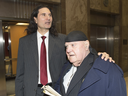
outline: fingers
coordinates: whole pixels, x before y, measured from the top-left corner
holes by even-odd
[[[114,62],[116,61],[112,60],[113,63],[116,63]]]
[[[101,52],[98,52],[98,56],[102,54]]]
[[[102,54],[100,53],[102,52],[98,52],[98,55]]]
[[[101,59],[104,59],[106,62],[109,58],[109,62],[111,62],[115,63],[115,61],[111,58],[113,57],[108,56],[110,55],[105,52],[98,52],[98,55],[101,55],[102,53]]]
[[[109,62],[111,62],[115,63],[115,61],[111,59],[113,58],[109,57]]]
[[[103,51],[101,59],[104,59],[106,62],[109,58],[109,53],[108,55],[105,51],[104,53]]]

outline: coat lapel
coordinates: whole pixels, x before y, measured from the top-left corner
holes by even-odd
[[[82,80],[83,78],[91,67],[92,67],[93,59],[93,55],[89,54],[87,58],[85,58],[80,67],[79,67],[72,80],[70,83],[70,85],[68,89],[67,94],[70,93],[70,92],[80,80],[84,81]]]
[[[88,72],[88,75],[86,77],[81,87],[80,91],[82,91],[84,89],[92,85],[92,84],[96,83],[98,81],[102,78],[95,72],[95,69],[101,70],[103,73],[107,73],[108,70],[109,69],[109,64],[107,64],[107,62],[104,62],[105,61],[100,59],[101,58],[101,56],[100,57],[98,57],[99,59],[95,60],[94,64],[93,65],[89,72]],[[99,59],[100,59],[100,60]],[[105,66],[105,67],[104,67]]]
[[[95,72],[93,68],[89,70],[91,71],[88,72],[88,74],[84,80],[84,82],[83,82],[79,92],[80,92],[86,88],[90,86],[100,80],[100,76]]]

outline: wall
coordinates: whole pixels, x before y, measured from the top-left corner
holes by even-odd
[[[106,13],[114,13],[114,14],[119,14],[119,8],[120,6],[119,6],[119,2],[120,0],[90,0],[90,8],[94,10],[97,10],[97,11],[106,12]],[[105,5],[105,4],[107,4]],[[107,6],[106,5],[107,5]]]
[[[114,39],[113,37],[114,41],[114,46],[113,44],[114,47],[113,52],[114,50],[114,55],[113,59],[115,60],[116,64],[118,64],[121,68],[122,63],[120,61],[120,55],[119,55],[121,51],[120,44],[121,39],[120,41],[121,37],[120,39],[121,35],[120,37],[121,32],[120,28],[121,30],[121,24],[120,26],[121,22],[120,15],[119,16],[115,16],[115,20],[114,33]],[[122,67],[122,69],[123,69],[123,68]]]
[[[88,0],[61,0],[62,8],[61,6],[62,12],[62,30],[63,28],[62,33],[63,33],[67,34],[74,30],[79,30],[83,31],[88,37],[88,31],[87,33],[88,29],[88,25],[89,27],[88,23],[89,17],[87,13],[88,13],[88,8],[89,8],[88,4]]]
[[[56,0],[49,0],[45,1],[47,0],[41,0],[43,1],[36,0],[35,2],[32,0],[0,0],[0,17],[3,18],[14,18],[27,19],[29,18],[31,14],[33,9],[37,6],[41,4],[45,5],[51,5],[49,4],[49,3],[55,3],[57,6],[56,2],[57,3],[60,3],[60,0],[54,1]],[[53,5],[55,5],[54,4],[52,4],[51,6]]]
[[[122,17],[121,28],[122,26],[121,31],[122,31],[120,35],[121,35],[121,43],[120,48],[121,46],[121,51],[119,55],[122,57],[120,57],[121,61],[120,59],[121,67],[122,67],[124,71],[128,71],[128,0],[122,0]]]
[[[30,15],[33,9],[37,4],[37,3],[30,2],[21,0],[21,1],[16,0],[18,1],[8,0],[1,0],[0,3],[0,17],[9,18],[13,18],[11,17],[16,18],[20,18],[25,19],[29,18]]]

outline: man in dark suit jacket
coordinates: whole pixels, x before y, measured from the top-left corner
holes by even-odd
[[[61,69],[66,60],[66,57],[64,43],[65,35],[61,34],[58,34],[55,28],[51,11],[48,7],[44,6],[39,6],[35,9],[34,9],[31,15],[30,22],[28,27],[26,30],[27,32],[27,36],[24,37],[19,40],[18,60],[17,63],[17,71],[15,83],[15,90],[16,96],[43,96],[43,91],[42,93],[41,87],[43,86],[40,81],[40,49],[41,43],[42,41],[41,36],[46,36],[45,44],[46,46],[47,64],[48,82],[50,85],[54,86],[59,77],[59,75],[61,71]]]
[[[66,53],[69,61],[66,63],[62,69],[61,75],[55,87],[56,90],[63,96],[126,96],[126,86],[125,81],[123,77],[123,72],[119,66],[114,63],[110,63],[109,61],[106,62],[99,57],[91,51],[90,52],[89,47],[90,45],[88,40],[84,33],[80,31],[71,31],[67,36],[65,40]]]
[[[52,14],[49,8],[48,7],[40,6],[35,9],[34,10],[31,16],[30,23],[27,29],[26,30],[28,35],[20,39],[19,42],[18,58],[17,65],[17,71],[15,83],[15,88],[16,96],[43,96],[42,90],[40,89],[42,86],[39,79],[39,66],[40,62],[39,57],[39,52],[40,48],[39,47],[41,43],[39,43],[40,41],[41,36],[46,36],[46,40],[47,39],[45,43],[47,52],[46,52],[48,56],[47,61],[48,61],[47,64],[49,67],[48,69],[49,73],[49,78],[48,83],[52,83],[52,86],[54,86],[54,84],[57,80],[61,71],[62,66],[65,62],[66,61],[66,57],[64,43],[65,35],[61,34],[58,34],[54,27],[53,21]]]

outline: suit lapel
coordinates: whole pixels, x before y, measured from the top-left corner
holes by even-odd
[[[53,52],[54,46],[55,45],[55,40],[54,37],[49,33],[49,61],[51,61],[52,53]],[[50,63],[50,62],[49,63]]]
[[[93,55],[91,55],[89,54],[87,58],[85,58],[81,65],[76,72],[71,82],[70,83],[67,93],[67,94],[70,93],[70,92],[80,80],[84,81],[82,79],[86,74],[91,67],[93,62]]]
[[[37,38],[37,32],[33,33],[31,37],[31,42],[30,40],[31,44],[30,46],[29,46],[32,50],[35,61],[37,66],[38,66],[38,61],[39,63],[38,58],[38,51]]]

